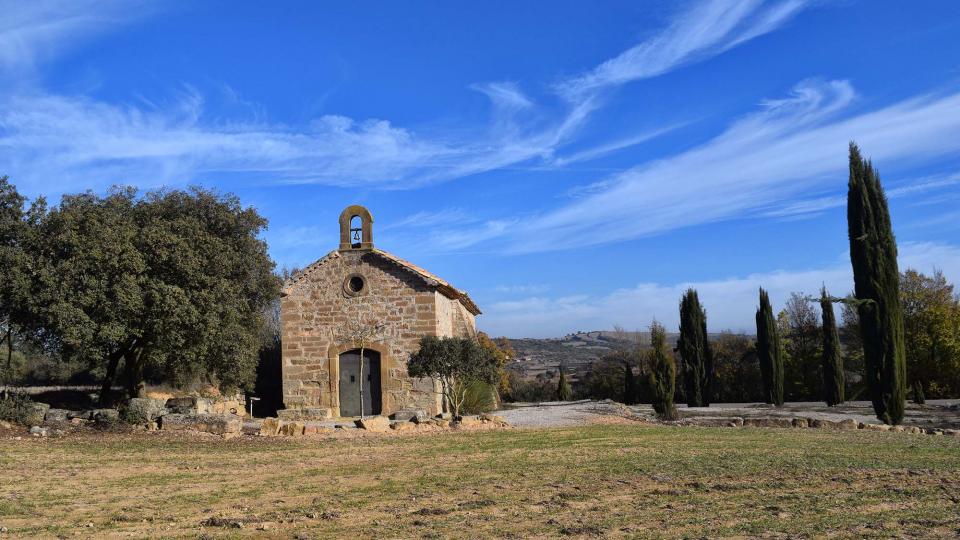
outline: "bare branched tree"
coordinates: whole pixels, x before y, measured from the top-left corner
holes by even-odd
[[[338,330],[337,339],[342,342],[348,342],[360,350],[359,369],[359,379],[360,417],[363,418],[365,414],[363,397],[364,377],[363,368],[365,349],[382,335],[385,324],[376,320],[369,305],[365,301],[363,296],[357,296],[349,305],[345,323]]]

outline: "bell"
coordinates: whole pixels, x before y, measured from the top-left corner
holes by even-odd
[[[361,239],[360,234],[360,230],[358,229],[354,229],[354,233],[353,240],[359,242]]]

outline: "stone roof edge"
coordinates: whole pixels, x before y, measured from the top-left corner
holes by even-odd
[[[465,291],[459,290],[446,281],[427,271],[409,262],[394,255],[374,247],[369,252],[375,254],[401,268],[421,278],[430,286],[434,287],[445,296],[451,299],[460,301],[469,312],[476,316],[483,313]],[[292,287],[315,270],[331,259],[340,257],[340,250],[334,250],[306,267],[294,277],[285,282],[281,290],[281,295],[286,297],[291,291]]]
[[[281,296],[287,296],[291,291],[292,287],[301,281],[305,277],[321,266],[329,260],[340,257],[339,250],[334,250],[307,266],[301,271],[285,281],[281,289]]]

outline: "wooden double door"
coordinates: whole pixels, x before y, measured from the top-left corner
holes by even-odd
[[[379,352],[367,349],[364,350],[361,375],[360,349],[355,349],[339,354],[339,393],[340,413],[342,417],[377,415],[381,413],[382,407],[381,372],[380,368],[381,361]],[[363,407],[361,411],[360,391],[361,383],[363,387]]]

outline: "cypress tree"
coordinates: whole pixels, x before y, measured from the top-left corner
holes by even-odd
[[[651,371],[648,377],[648,382],[652,397],[652,405],[659,418],[671,420],[678,416],[673,401],[675,389],[676,366],[673,357],[668,353],[666,345],[666,332],[663,326],[655,320],[651,326],[651,338],[650,365]]]
[[[557,388],[557,401],[568,401],[572,399],[572,389],[566,377],[566,374],[561,366]]]
[[[832,303],[824,286],[821,290],[821,301],[823,341],[822,363],[823,385],[823,396],[828,407],[844,403],[844,379],[843,364],[836,321]]]
[[[757,352],[763,381],[765,401],[770,404],[780,406],[784,403],[783,380],[783,352],[778,329],[768,294],[764,289],[760,288],[760,306],[756,313],[757,337]]]
[[[639,403],[639,391],[635,376],[631,365],[628,361],[624,361],[624,404],[635,404]]]
[[[687,400],[690,407],[705,407],[710,405],[710,389],[712,381],[712,356],[707,337],[706,324],[706,315],[699,301],[696,290],[691,288],[686,291],[681,300],[680,307],[680,337],[678,341],[678,349],[684,364],[684,374]]]
[[[863,159],[857,146],[851,142],[849,149],[848,222],[851,257],[865,362],[865,378],[876,415],[882,421],[889,424],[899,424],[903,419],[906,395],[905,370],[904,331],[899,292],[899,278],[896,241],[893,232],[887,203],[878,174],[869,161]]]
[[[918,380],[913,382],[913,400],[915,404],[921,405],[925,404],[925,395],[923,389],[922,383]]]

